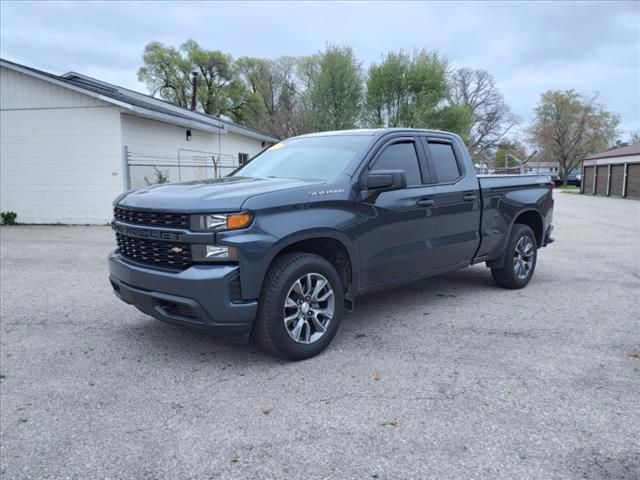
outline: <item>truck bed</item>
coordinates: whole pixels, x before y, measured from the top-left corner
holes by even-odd
[[[529,174],[519,175],[511,175],[504,174],[500,175],[478,175],[479,184],[481,189],[492,189],[514,187],[537,186],[549,186],[551,181],[551,177],[544,175]]]
[[[501,254],[505,247],[505,243],[509,236],[511,225],[516,216],[528,205],[536,205],[543,216],[536,233],[538,242],[541,248],[545,243],[546,226],[551,224],[553,203],[552,192],[550,188],[551,178],[545,175],[478,175],[482,206],[481,229],[481,243],[473,263],[498,258]]]

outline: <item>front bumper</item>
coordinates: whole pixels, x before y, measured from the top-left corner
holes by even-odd
[[[195,265],[179,272],[173,272],[158,270],[132,263],[115,251],[109,257],[110,281],[116,295],[123,301],[136,307],[143,312],[165,322],[182,325],[212,333],[229,334],[245,334],[249,333],[257,312],[257,301],[246,302],[234,297],[232,291],[239,283],[239,267],[231,265]]]

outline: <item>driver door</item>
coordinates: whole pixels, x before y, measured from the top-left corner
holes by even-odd
[[[429,179],[424,153],[417,138],[413,137],[401,137],[390,140],[378,152],[366,172],[378,170],[401,170],[405,172],[407,183],[406,188],[386,192],[364,191],[361,207],[368,218],[360,228],[359,245],[361,264],[361,281],[363,287],[369,287],[389,281],[409,277],[419,276],[427,272],[432,252],[429,241],[431,220],[430,209],[434,202],[428,198],[432,188],[425,185]]]

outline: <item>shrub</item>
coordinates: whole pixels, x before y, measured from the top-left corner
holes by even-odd
[[[163,171],[159,170],[156,166],[153,166],[155,179],[151,181],[145,176],[144,178],[146,183],[150,186],[154,184],[162,184],[169,183],[169,171],[167,170]]]
[[[12,211],[7,211],[9,212],[0,212],[0,216],[4,225],[13,225],[16,223],[17,213]]]

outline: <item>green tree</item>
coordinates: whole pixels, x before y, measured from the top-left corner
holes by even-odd
[[[604,150],[615,138],[619,119],[617,115],[608,111],[603,105],[597,103],[597,96],[588,97],[573,90],[560,91],[556,90],[542,94],[539,105],[535,108],[535,118],[530,128],[531,143],[539,147],[543,160],[559,162],[560,176],[566,181],[567,177],[566,173],[571,172],[586,155]]]
[[[460,136],[465,144],[469,145],[469,137],[470,125],[472,124],[474,117],[472,109],[467,105],[446,105],[438,109],[437,117],[433,119],[433,128],[456,133]]]
[[[448,62],[436,53],[423,50],[415,54],[409,70],[408,84],[411,103],[411,114],[413,126],[420,127],[443,128],[444,114],[443,100],[447,97],[449,90],[447,79]]]
[[[525,160],[527,156],[525,148],[520,142],[516,141],[504,140],[500,144],[496,150],[493,162],[493,168],[497,170],[503,170],[506,168],[512,168],[517,167],[521,164],[516,159],[523,161]]]
[[[144,49],[143,58],[144,66],[139,69],[137,73],[138,80],[145,83],[152,96],[159,96],[177,105],[185,108],[189,106],[191,95],[191,83],[190,76],[192,69],[192,65],[189,59],[185,58],[179,50],[174,47],[166,46],[159,42],[150,42]]]
[[[258,97],[248,90],[241,78],[237,67],[230,56],[215,50],[206,50],[193,40],[188,40],[177,49],[158,42],[152,42],[146,46],[143,57],[144,65],[138,72],[138,79],[146,83],[153,96],[158,94],[163,98],[185,108],[190,105],[192,92],[191,73],[195,71],[198,75],[198,85],[196,95],[198,109],[210,115],[228,115],[235,121],[244,122],[250,119],[258,107]]]
[[[303,89],[301,97],[301,111],[298,115],[302,130],[311,131],[347,129],[356,127],[360,114],[362,104],[363,86],[361,68],[351,48],[345,47],[329,46],[325,51],[315,55],[301,59],[298,65],[298,71]]]
[[[373,127],[389,127],[410,126],[412,122],[410,109],[409,78],[409,72],[411,65],[411,58],[402,52],[389,52],[380,64],[372,64],[368,70],[366,101],[368,124]]]
[[[295,58],[285,57],[275,60],[246,57],[238,59],[237,64],[242,77],[252,93],[256,95],[258,102],[255,106],[253,113],[253,117],[249,123],[253,127],[268,131],[280,137],[284,138],[298,133],[295,121],[295,111],[299,104],[295,75]]]
[[[420,50],[411,56],[401,51],[388,53],[380,64],[373,63],[368,71],[367,86],[365,123],[374,127],[400,127],[435,128],[453,131],[465,135],[472,118],[472,110],[466,105],[446,104],[450,88],[448,81],[448,62],[433,51]]]

